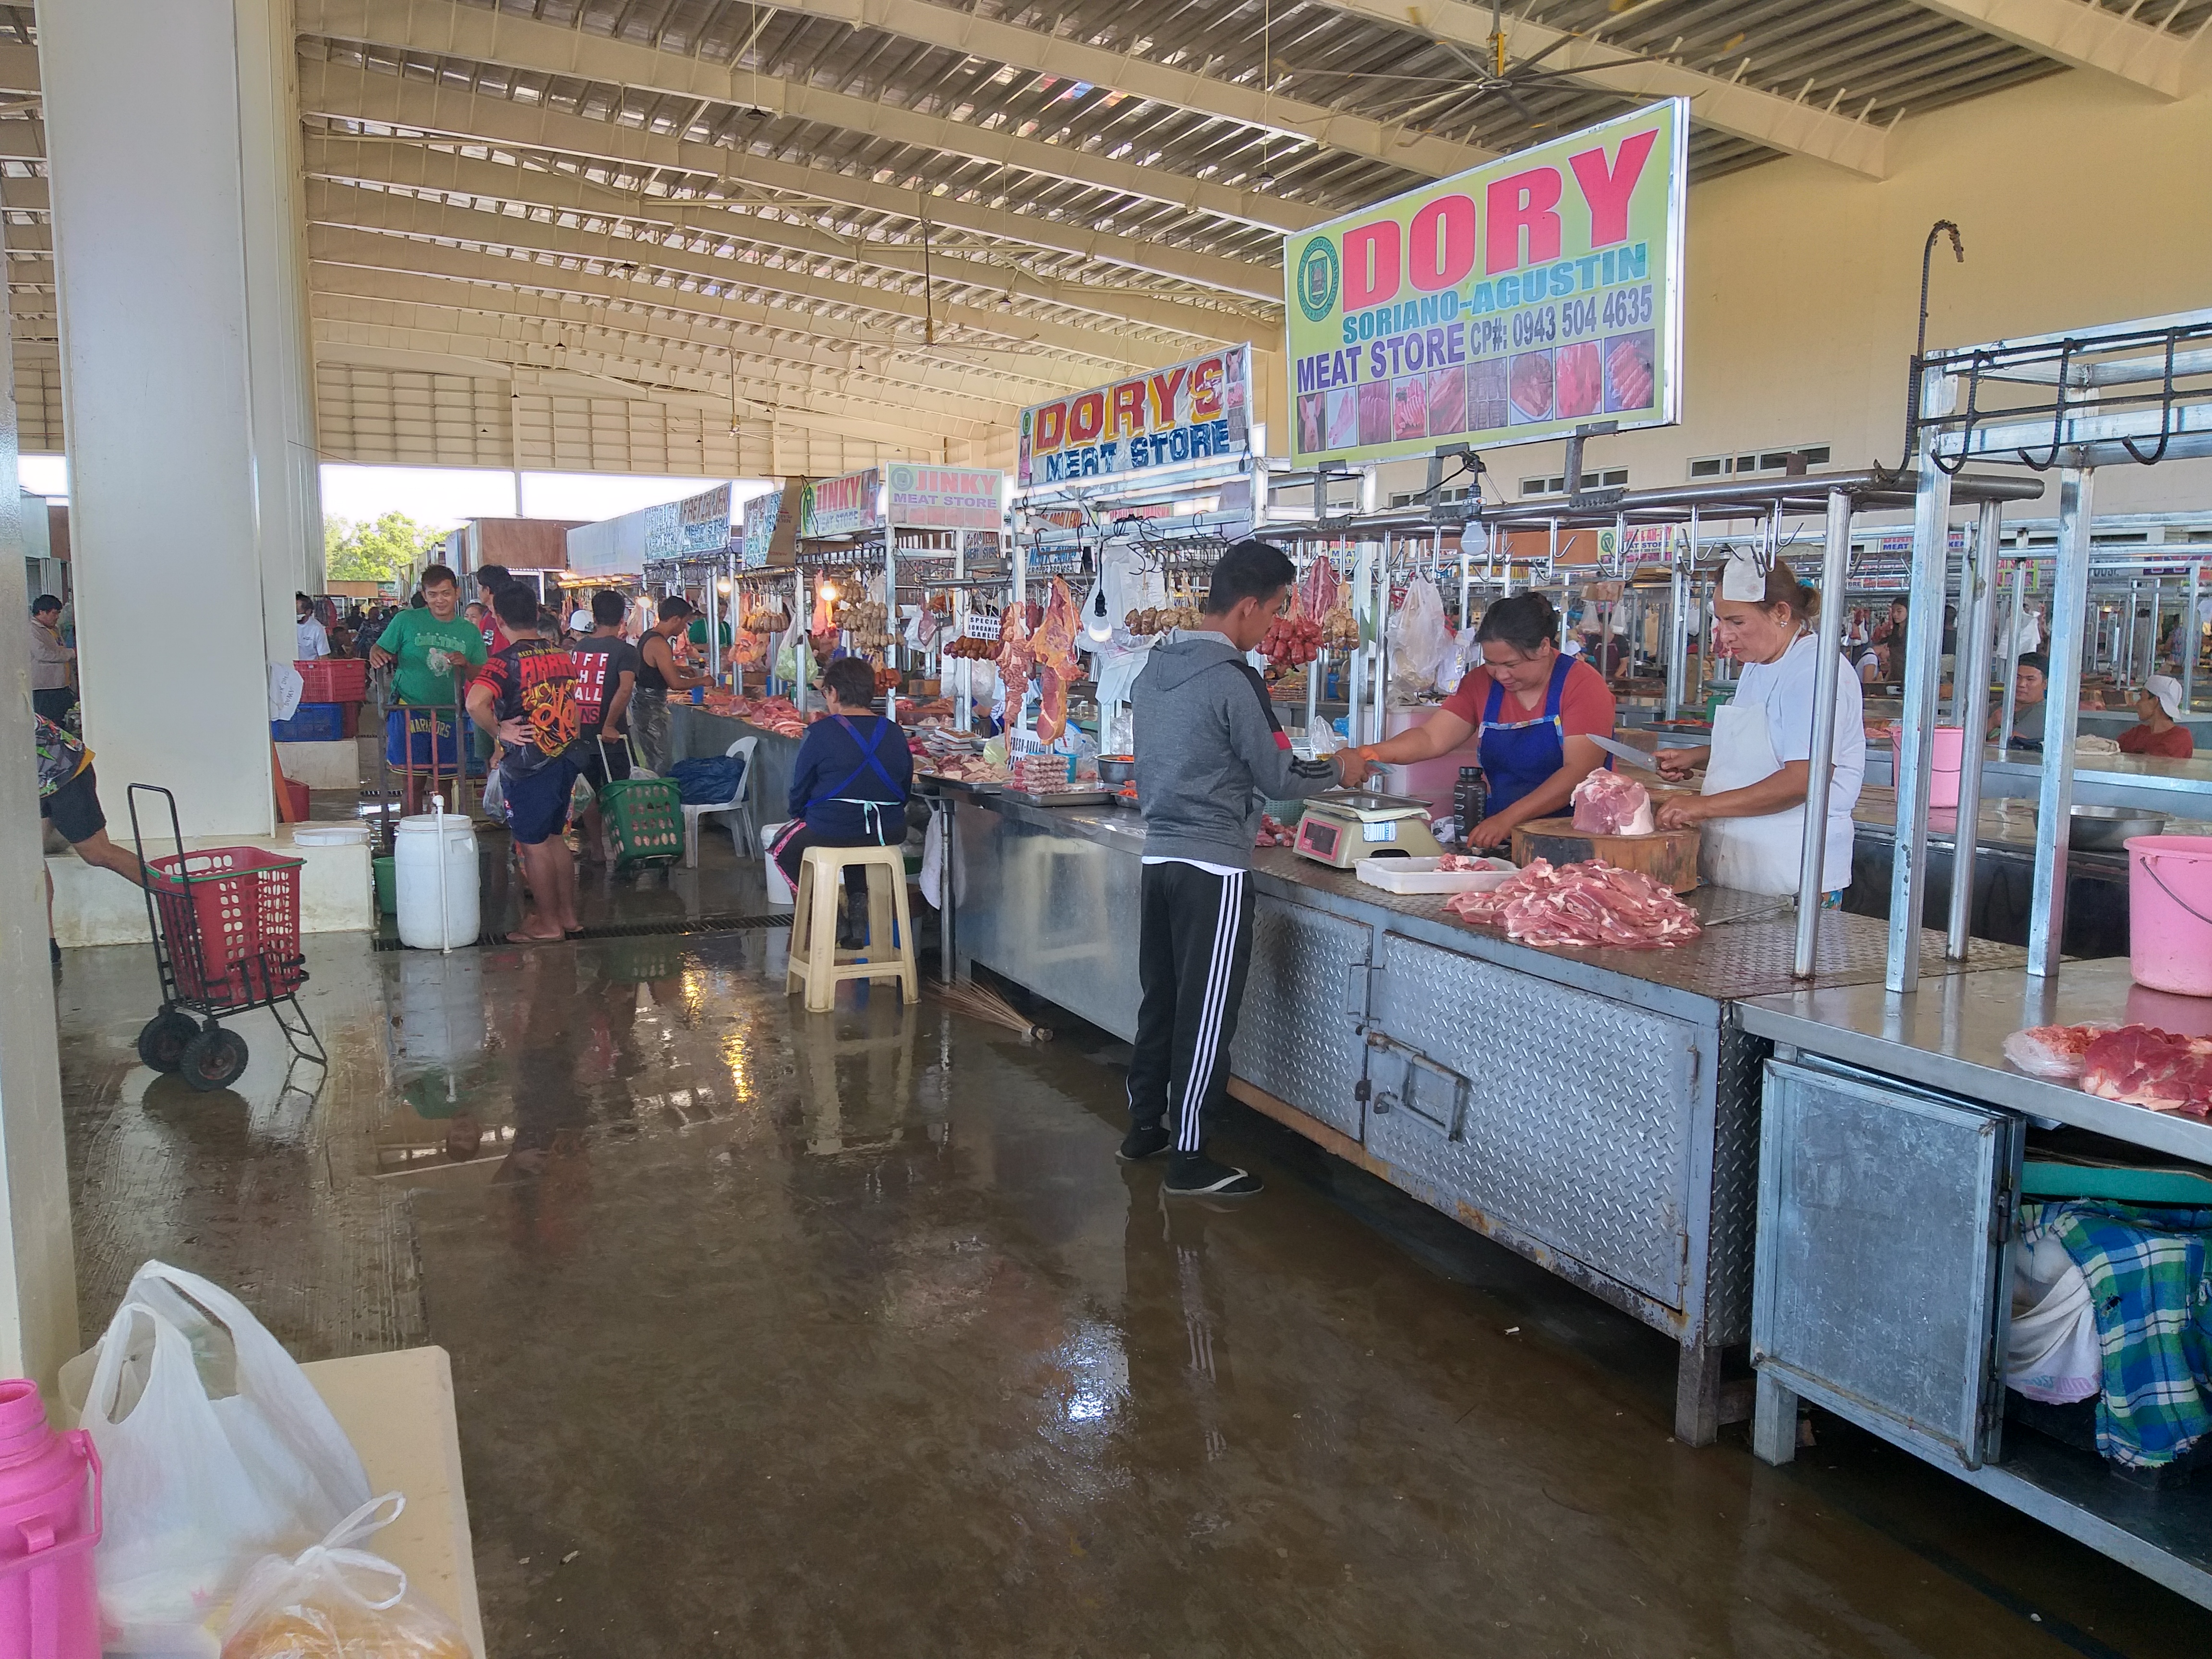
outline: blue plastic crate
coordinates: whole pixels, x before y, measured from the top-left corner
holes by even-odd
[[[290,720],[270,721],[271,738],[277,742],[322,742],[340,740],[343,736],[344,706],[334,703],[311,704],[301,703]]]

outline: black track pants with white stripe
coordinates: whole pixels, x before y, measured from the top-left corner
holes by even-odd
[[[1189,865],[1173,861],[1143,866],[1139,962],[1142,998],[1128,1084],[1130,1115],[1135,1125],[1166,1122],[1181,1153],[1203,1150],[1206,1116],[1222,1097],[1249,959],[1253,905],[1248,872],[1220,876]]]

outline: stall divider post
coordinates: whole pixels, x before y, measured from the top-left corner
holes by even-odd
[[[1926,428],[1919,438],[1910,605],[1899,745],[1894,760],[1897,814],[1885,984],[1889,991],[1903,994],[1917,989],[1926,865],[1929,799],[1932,781],[1932,739],[1939,694],[1942,616],[1947,586],[1951,477],[1935,463],[1932,428]],[[1940,369],[1923,371],[1922,409],[1934,415],[1948,414],[1955,404],[1955,380]]]
[[[2038,798],[2035,866],[2027,947],[2027,973],[2035,977],[2055,975],[2062,955],[2074,769],[2091,544],[2094,469],[2070,465],[2062,467],[2058,505],[2058,538],[2051,592],[2045,739]]]
[[[2160,672],[2162,665],[2160,651],[2162,595],[2162,577],[2154,574],[2150,585],[2148,649],[2144,673],[2136,683],[2141,684],[2141,678]]]
[[[2181,702],[2184,714],[2193,711],[2196,668],[2202,645],[2200,599],[2202,567],[2196,557],[2191,556],[2186,594],[2186,607],[2180,632],[2181,649],[2180,678],[2182,688]]]
[[[2019,555],[2010,575],[2009,593],[2008,635],[2005,650],[2006,672],[2002,691],[2002,702],[1999,745],[2001,753],[2010,748],[2016,711],[2016,676],[2020,655],[2020,626],[2024,609],[2026,532],[2022,530],[2017,550]]]
[[[720,642],[721,599],[718,577],[710,576],[706,584],[708,600],[707,632],[708,661],[710,684],[719,684],[722,665]]]
[[[1389,624],[1392,590],[1391,562],[1395,538],[1386,533],[1376,569],[1374,672],[1371,690],[1371,742],[1384,741],[1387,727],[1388,684],[1389,668]]]
[[[1319,753],[1314,747],[1316,742],[1320,687],[1326,672],[1327,652],[1317,649],[1312,660],[1306,665],[1306,690],[1304,720],[1305,737],[1309,756]],[[1328,548],[1324,545],[1310,551],[1305,568],[1300,574],[1303,581],[1316,565],[1329,557]]]
[[[1953,697],[1954,717],[1962,729],[1961,768],[1957,805],[1946,943],[1947,959],[1961,962],[1967,957],[1978,852],[1979,813],[1995,616],[1995,566],[2002,531],[2002,502],[1984,501],[1962,580]]]
[[[884,653],[885,668],[895,670],[898,649],[897,556],[895,529],[887,523],[885,529],[884,575],[885,582],[885,643]],[[884,717],[896,724],[898,689],[896,678],[884,693]]]
[[[1365,743],[1365,687],[1370,651],[1364,641],[1348,653],[1347,727],[1348,741],[1355,745]],[[1371,612],[1368,596],[1374,556],[1374,543],[1364,541],[1358,543],[1353,562],[1352,608],[1356,622],[1363,631],[1370,624]]]
[[[793,617],[798,635],[794,648],[793,664],[795,680],[792,700],[803,723],[806,710],[807,666],[811,653],[811,585],[807,570],[802,565],[795,574],[796,595]]]
[[[1838,489],[1828,493],[1820,600],[1812,620],[1814,647],[1814,694],[1796,925],[1793,974],[1802,979],[1813,975],[1825,879],[1827,810],[1832,789],[1832,766],[1821,762],[1833,751],[1839,673],[1842,670],[1840,605],[1829,603],[1828,595],[1840,595],[1848,567],[1853,501],[1848,492]]]

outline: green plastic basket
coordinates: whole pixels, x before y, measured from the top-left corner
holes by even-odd
[[[681,860],[684,848],[684,830],[679,786],[672,781],[663,779],[636,779],[611,782],[599,789],[598,799],[608,825],[617,870],[672,865]]]

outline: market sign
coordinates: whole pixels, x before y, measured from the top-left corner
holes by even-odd
[[[739,545],[741,565],[746,568],[763,568],[773,563],[787,563],[794,548],[804,488],[798,479],[785,479],[763,494],[749,497],[743,504]]]
[[[963,468],[897,464],[888,468],[890,523],[896,527],[996,532],[1002,528],[1005,474],[1001,470]]]
[[[645,556],[651,561],[678,557],[683,550],[683,536],[680,502],[667,502],[655,505],[643,510]]]
[[[680,547],[684,554],[705,554],[720,552],[730,543],[732,486],[726,482],[706,491],[677,503]]]
[[[1250,347],[1241,345],[1024,410],[1021,416],[1017,482],[1024,489],[1058,486],[1219,458],[1242,457],[1250,452]]]
[[[1625,430],[1680,420],[1683,234],[1689,103],[1675,98],[1423,187],[1285,239],[1287,344],[1294,375],[1294,457],[1363,461],[1431,453],[1439,445],[1462,441],[1478,448],[1559,439],[1587,423],[1612,420]]]
[[[877,468],[809,483],[802,496],[799,533],[801,539],[825,539],[854,536],[879,526],[878,503],[882,476]]]

